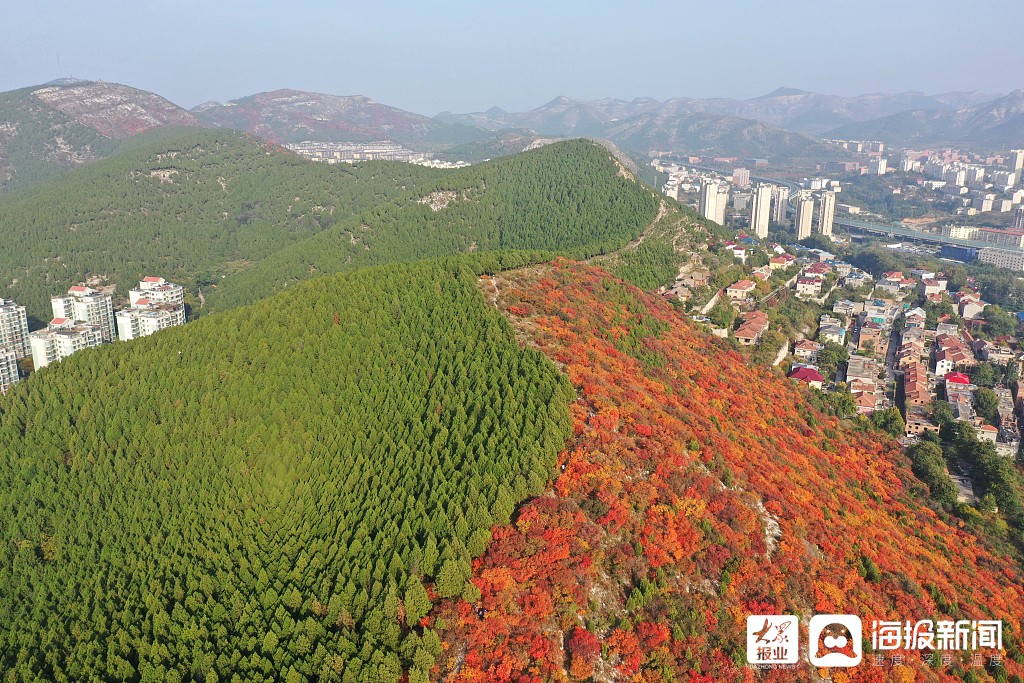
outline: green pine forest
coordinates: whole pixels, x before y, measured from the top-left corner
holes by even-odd
[[[310,282],[270,299],[146,338],[82,353],[34,374],[0,403],[0,507],[7,542],[0,545],[0,666],[5,680],[114,681],[245,680],[396,681],[403,670],[422,682],[440,647],[435,633],[419,625],[431,604],[425,586],[435,582],[439,595],[472,595],[469,559],[485,550],[493,523],[506,523],[519,500],[540,493],[568,433],[571,386],[542,354],[519,346],[509,323],[483,299],[475,284],[478,273],[521,265],[540,256],[499,254],[357,270]]]
[[[0,400],[0,552],[0,681],[319,681],[423,683],[441,647],[434,623],[423,620],[437,596],[475,599],[469,561],[487,548],[492,525],[507,522],[519,502],[542,491],[570,429],[571,385],[545,356],[519,344],[510,325],[476,287],[479,275],[544,261],[556,253],[585,257],[615,249],[636,238],[656,215],[658,200],[650,189],[621,174],[608,152],[590,142],[570,141],[452,173],[386,162],[334,167],[309,163],[238,133],[192,131],[0,198],[0,277],[18,281],[3,295],[29,304],[32,315],[46,316],[51,293],[93,274],[127,286],[144,273],[157,273],[203,289],[210,301],[196,321],[146,338],[86,351],[34,373]]]

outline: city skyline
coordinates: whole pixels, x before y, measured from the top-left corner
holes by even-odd
[[[191,1],[179,5],[95,3],[87,7],[60,2],[13,7],[0,31],[0,91],[36,85],[67,76],[121,83],[156,92],[187,109],[209,100],[225,101],[285,87],[338,95],[360,95],[429,116],[445,110],[465,112],[497,107],[526,111],[562,95],[576,99],[710,97],[754,98],[781,86],[848,97],[868,93],[979,91],[998,95],[1020,88],[1021,55],[1012,49],[1015,28],[1024,18],[1024,5],[1003,0],[988,3],[988,14],[1001,20],[968,24],[951,21],[958,6],[951,2],[857,3],[810,3],[799,0],[762,5],[731,2],[680,8],[664,1],[629,8],[610,3],[570,3],[479,6],[459,1],[424,8],[402,1],[386,7],[339,7],[307,0],[285,10],[225,2],[210,6]],[[959,58],[955,45],[969,46],[978,63],[1000,63],[1004,69],[975,69]],[[802,31],[800,41],[779,40],[802,26],[835,27],[827,31]],[[910,51],[892,43],[894,34],[914,46]],[[715,64],[715,69],[696,69],[700,62]]]

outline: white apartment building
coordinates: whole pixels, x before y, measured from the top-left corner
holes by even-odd
[[[184,306],[184,287],[167,281],[161,277],[145,277],[140,283],[139,288],[129,291],[130,306],[137,306],[140,299],[146,299],[151,303],[182,307]]]
[[[814,209],[814,201],[810,194],[802,191],[796,198],[795,203],[795,215],[794,224],[796,231],[796,235],[798,240],[804,239],[810,236],[812,225]]]
[[[723,226],[726,219],[724,219],[728,193],[724,192],[719,182],[705,179],[702,182],[699,198],[699,212],[703,218],[716,222]]]
[[[111,296],[89,287],[79,285],[70,288],[67,295],[63,297],[52,297],[51,302],[54,319],[68,319],[74,321],[80,321],[99,326],[102,332],[104,342],[113,342],[116,336],[114,314]]]
[[[104,343],[104,331],[102,326],[64,318],[56,318],[48,324],[47,329],[34,332],[28,336],[35,369],[45,367],[54,362],[58,362],[80,350],[98,347]]]
[[[868,165],[869,174],[874,175],[885,175],[887,171],[887,159],[880,157],[871,159]]]
[[[966,170],[958,166],[949,166],[943,171],[941,179],[951,184],[961,186],[966,185]]]
[[[966,182],[971,183],[984,183],[985,168],[982,166],[973,165],[963,166]]]
[[[1017,184],[1018,176],[1016,172],[1012,171],[996,171],[992,174],[994,185],[1001,187],[1011,187]]]
[[[779,224],[786,222],[790,187],[783,185],[774,187],[773,192],[772,221]]]
[[[771,212],[771,205],[774,187],[769,184],[761,184],[754,190],[751,211],[750,227],[752,231],[757,237],[763,239],[768,237],[768,229]]]
[[[0,346],[6,346],[12,348],[17,358],[23,358],[29,355],[28,339],[29,335],[25,306],[19,306],[13,301],[0,298]]]
[[[818,219],[819,232],[824,235],[831,237],[833,233],[833,228],[836,204],[835,193],[831,191],[822,191],[819,196]]]
[[[1024,171],[1024,149],[1018,149],[1014,150],[1011,150],[1008,161],[1008,165],[1010,169],[1019,172]]]
[[[167,281],[161,277],[146,277],[140,283],[139,289],[130,290],[129,297],[131,307],[117,312],[116,316],[119,339],[125,341],[149,335],[163,329],[185,324],[184,299],[184,287]]]
[[[1024,252],[1018,251],[1014,251],[992,248],[981,248],[978,253],[978,260],[982,262],[991,264],[1016,271],[1024,271]]]
[[[974,226],[954,225],[946,225],[942,227],[942,236],[949,237],[955,239],[973,240],[977,237],[979,228]]]
[[[14,384],[19,381],[19,373],[17,363],[17,356],[13,347],[5,346],[0,346],[0,394],[6,394],[8,389]]]
[[[185,321],[183,308],[159,304],[153,304],[121,310],[116,315],[119,340],[127,341],[152,334],[160,330],[174,326],[183,325]]]

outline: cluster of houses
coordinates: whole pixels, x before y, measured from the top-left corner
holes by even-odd
[[[788,276],[795,272],[785,284],[800,298],[823,302],[832,289],[825,290],[827,284],[850,286],[856,289],[873,281],[871,275],[835,258],[834,254],[818,249],[811,249],[796,245],[785,248],[777,244],[768,244],[767,248],[771,254],[768,264],[752,270],[748,276],[726,287],[722,292],[732,306],[741,310],[753,308],[760,281],[764,281],[783,271]],[[732,336],[743,346],[757,345],[767,327],[767,318],[752,311],[742,316]],[[819,334],[819,342],[845,343],[845,328],[841,320],[826,320],[822,324],[823,329]],[[747,237],[741,235],[738,242],[727,241],[722,244],[726,251],[731,251],[737,259],[744,261],[751,246],[743,241]],[[804,354],[813,353],[812,342],[808,341],[801,347],[794,350],[798,360],[805,362]],[[693,272],[703,275],[706,271],[691,271],[677,279],[677,285],[688,285]],[[723,336],[728,332],[721,331]]]
[[[1001,365],[1019,362],[1017,354],[1004,340],[995,342],[973,338],[970,331],[948,322],[939,322],[933,330],[925,330],[920,313],[910,311],[906,318],[897,364],[904,372],[904,410],[908,435],[919,435],[928,431],[938,431],[938,426],[931,417],[930,408],[938,398],[941,387],[955,419],[974,425],[978,438],[995,443],[997,453],[1010,457],[1017,455],[1020,440],[1015,399],[1011,390],[1004,386],[995,386],[994,391],[999,400],[997,425],[988,424],[974,412],[978,387],[973,384],[969,373],[982,363],[993,363]]]
[[[129,306],[115,313],[112,299],[113,289],[99,290],[84,284],[72,286],[66,294],[50,298],[53,316],[45,328],[29,333],[25,307],[0,299],[0,391],[4,392],[20,378],[17,361],[30,356],[36,369],[59,361],[83,349],[92,348],[120,339],[125,341],[150,335],[164,328],[185,324],[184,288],[161,277],[144,277],[137,289],[129,290]]]
[[[863,301],[839,300],[819,320],[815,338],[797,340],[792,349],[791,379],[817,389],[830,390],[844,386],[851,396],[858,414],[865,415],[901,405],[910,437],[938,428],[930,414],[942,388],[956,418],[974,424],[979,438],[993,442],[1001,455],[1016,455],[1020,441],[1015,398],[1009,388],[995,387],[1000,403],[998,424],[986,424],[973,410],[977,387],[971,383],[971,372],[979,363],[1020,363],[1015,340],[976,338],[974,333],[986,324],[982,314],[988,305],[977,292],[965,288],[950,294],[945,275],[923,268],[882,273],[877,279],[822,250],[769,244],[770,261],[718,293],[741,312],[732,335],[743,346],[759,345],[770,323],[766,312],[756,310],[758,283],[783,270],[790,279],[786,284],[799,298],[823,303],[830,293],[829,285],[858,289],[871,286],[873,297]],[[825,377],[819,364],[819,355],[828,343],[843,346],[851,355],[834,377]],[[681,270],[676,286],[690,288],[708,285],[712,275],[701,263]],[[952,303],[961,318],[960,324],[942,317],[928,329],[929,315],[921,306],[932,303]],[[755,242],[743,235],[722,244],[739,262],[745,262]],[[893,339],[899,340],[895,350],[890,348]]]

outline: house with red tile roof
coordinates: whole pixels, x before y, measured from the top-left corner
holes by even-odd
[[[816,370],[809,367],[803,366],[795,370],[790,374],[790,378],[814,388],[821,389],[825,378]]]

